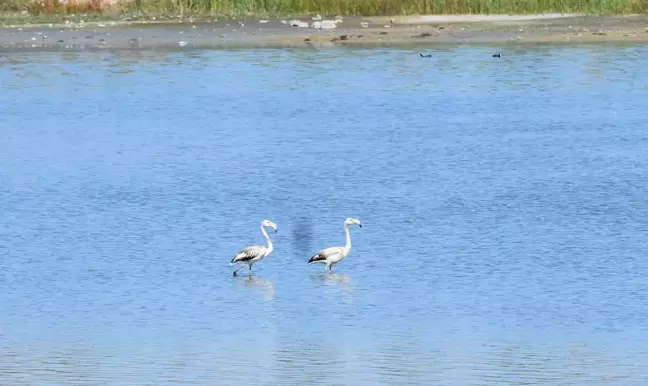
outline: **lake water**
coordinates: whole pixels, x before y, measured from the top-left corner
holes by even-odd
[[[162,52],[12,54],[0,57],[0,340],[0,378],[3,385],[414,385],[639,385],[648,383],[648,184],[648,46],[585,45],[427,47],[433,58],[419,58],[419,51],[406,49],[254,50]],[[229,260],[244,246],[264,243],[258,225],[265,217],[278,224],[273,253],[254,267],[253,274],[233,277]],[[343,220],[350,216],[362,220],[363,228],[351,227],[353,247],[348,257],[325,276],[322,265],[306,265],[309,257],[324,247],[344,245]]]

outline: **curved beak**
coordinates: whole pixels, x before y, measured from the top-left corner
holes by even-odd
[[[273,228],[275,232],[276,234],[277,232],[277,228]]]

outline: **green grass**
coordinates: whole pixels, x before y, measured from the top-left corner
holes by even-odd
[[[329,15],[402,15],[425,14],[505,14],[509,13],[528,14],[547,12],[575,12],[605,14],[648,13],[648,0],[137,0],[129,7],[134,9],[170,12],[256,13],[279,14],[305,14],[318,12]]]
[[[427,14],[530,14],[548,12],[572,12],[592,14],[615,14],[648,13],[648,0],[134,0],[124,5],[118,10],[129,14],[158,15],[192,14],[197,15],[276,15],[320,13],[324,15],[404,15]],[[0,0],[0,11],[8,11],[19,12],[27,9],[30,15],[55,14],[59,15],[84,13],[89,14],[101,14],[107,11],[101,8],[99,0],[87,0],[83,5],[63,4],[57,0]]]

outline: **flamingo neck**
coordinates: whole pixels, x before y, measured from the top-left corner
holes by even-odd
[[[351,238],[348,226],[349,225],[345,224],[344,227],[346,238],[346,244],[344,248],[344,256],[345,256],[350,252],[351,248]]]
[[[270,238],[266,232],[264,227],[265,226],[261,225],[261,231],[268,244],[268,250],[266,254],[266,256],[270,254],[273,250],[273,246],[272,242]]]

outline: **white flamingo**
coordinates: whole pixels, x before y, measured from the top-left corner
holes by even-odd
[[[249,273],[251,276],[252,265],[261,260],[270,254],[273,250],[273,244],[265,230],[266,226],[274,229],[275,233],[277,232],[277,225],[266,219],[261,222],[261,231],[269,246],[257,245],[249,246],[243,249],[232,258],[230,265],[231,265],[237,262],[242,262],[241,266],[233,272],[233,276],[237,275],[238,271],[247,265]]]
[[[357,224],[361,229],[362,227],[360,220],[348,217],[344,223],[344,228],[346,236],[346,245],[343,247],[332,247],[324,249],[314,255],[309,259],[308,264],[319,263],[325,264],[325,271],[331,272],[332,266],[343,260],[349,253],[351,249],[351,239],[348,226],[352,224]]]

